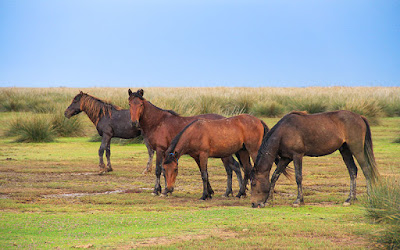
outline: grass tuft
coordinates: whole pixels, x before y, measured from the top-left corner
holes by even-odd
[[[373,240],[382,245],[388,249],[400,249],[400,185],[399,180],[392,178],[388,178],[381,181],[376,187],[371,190],[365,205],[368,219],[369,218],[373,221],[383,224],[384,228],[383,230],[374,235]]]
[[[46,116],[36,115],[25,115],[27,116],[17,118],[11,121],[8,130],[6,131],[6,135],[11,136],[17,136],[15,142],[49,142],[53,142],[56,134],[51,124]]]
[[[51,120],[52,127],[57,135],[61,137],[72,137],[83,136],[84,134],[84,128],[83,124],[78,116],[71,117],[70,119],[67,119],[62,112],[58,112],[54,114],[53,113]]]
[[[273,102],[260,102],[256,104],[251,108],[250,112],[256,116],[269,117],[278,117],[283,115],[285,111],[284,107],[280,104],[276,102],[272,101]]]

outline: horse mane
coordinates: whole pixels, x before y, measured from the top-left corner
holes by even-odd
[[[93,123],[97,126],[98,123],[101,118],[108,114],[111,118],[112,112],[112,110],[120,110],[122,109],[118,106],[105,101],[93,96],[84,93],[81,98],[80,101],[80,106],[81,110],[85,111],[85,112]]]
[[[294,111],[290,113],[285,115],[282,119],[278,121],[278,123],[273,126],[264,137],[261,145],[258,152],[255,165],[258,165],[258,163],[262,156],[263,155],[267,153],[268,140],[281,125],[283,123],[284,123],[291,114],[300,115],[304,115],[308,113],[304,112],[298,111]]]
[[[172,160],[172,155],[170,155],[175,149],[180,139],[183,134],[187,129],[189,127],[194,123],[198,121],[198,119],[196,119],[183,128],[182,131],[179,132],[171,142],[170,145],[165,153],[166,155],[164,163],[166,164],[171,163],[173,159]]]
[[[159,107],[153,104],[149,101],[147,101],[147,102],[156,108],[161,111],[164,111],[176,116],[180,116],[179,114],[172,110],[166,110]]]
[[[310,114],[306,111],[293,111],[288,114],[302,115],[304,116]]]

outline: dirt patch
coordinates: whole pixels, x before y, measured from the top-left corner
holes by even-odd
[[[144,240],[140,240],[131,244],[127,246],[123,246],[122,249],[127,249],[143,247],[166,246],[168,246],[172,244],[179,243],[191,240],[201,240],[213,237],[219,238],[223,240],[238,237],[239,234],[235,232],[219,229],[214,230],[200,233],[196,235],[189,234],[185,235],[171,236],[159,237],[149,238]]]
[[[93,193],[74,193],[62,194],[58,194],[42,195],[43,198],[73,198],[87,196],[106,195],[110,194],[127,193],[141,193],[145,190],[153,190],[150,188],[133,188],[135,189],[121,190],[107,191],[103,192]]]

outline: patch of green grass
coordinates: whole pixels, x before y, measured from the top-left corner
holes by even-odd
[[[85,245],[92,245],[97,248],[114,247],[137,247],[142,246],[153,247],[159,245],[174,247],[187,247],[196,248],[213,247],[221,248],[232,247],[238,244],[247,248],[256,247],[266,248],[285,247],[320,247],[329,248],[341,246],[345,247],[348,242],[346,238],[356,231],[359,235],[377,227],[358,220],[352,214],[360,213],[360,209],[355,207],[349,208],[336,207],[326,208],[303,207],[298,209],[287,207],[276,207],[262,210],[245,207],[217,207],[208,209],[196,209],[157,211],[128,211],[124,213],[114,212],[107,213],[96,211],[89,213],[70,212],[66,213],[22,213],[16,214],[2,213],[0,223],[0,248],[7,248],[15,247],[22,248],[67,248]],[[335,241],[335,237],[343,240]],[[353,244],[352,249],[358,246]],[[331,227],[326,227],[327,222]],[[364,246],[359,244],[359,249]],[[158,240],[152,241],[152,237]]]
[[[98,156],[99,142],[88,142],[89,137],[63,137],[49,143],[13,143],[14,137],[0,137],[0,248],[63,248],[91,246],[95,248],[259,248],[341,248],[348,249],[372,247],[368,240],[372,233],[386,229],[383,223],[371,224],[365,215],[363,205],[358,202],[349,207],[341,207],[349,192],[349,178],[347,169],[338,151],[325,157],[305,157],[303,163],[303,182],[306,206],[295,209],[290,206],[297,196],[296,182],[282,177],[277,182],[273,205],[262,209],[250,209],[250,197],[242,199],[221,197],[226,187],[226,173],[220,159],[209,159],[208,168],[211,185],[215,192],[212,200],[199,201],[202,191],[202,182],[198,167],[193,159],[187,156],[181,157],[175,191],[167,198],[151,196],[154,185],[154,161],[152,174],[142,174],[148,159],[147,150],[144,144],[111,144],[111,160],[114,171],[98,176]],[[335,98],[342,103],[351,97],[384,100],[389,92],[398,93],[397,88],[306,88],[302,89],[264,88],[247,89],[241,88],[193,88],[166,89],[150,88],[144,96],[161,108],[173,109],[184,115],[197,114],[199,96],[212,96],[210,110],[225,112],[226,105],[236,106],[233,100],[245,94],[239,108],[247,104],[251,113],[259,103],[278,103],[287,112],[289,101],[295,97],[311,95],[325,95],[329,111]],[[400,147],[392,141],[400,132],[399,117],[381,119],[380,125],[371,126],[375,156],[381,176],[400,177]],[[82,90],[118,104],[127,104],[126,89],[95,89]],[[29,91],[33,96],[53,91],[63,94],[53,96],[59,105],[67,107],[78,90],[74,89],[33,90]],[[12,117],[24,117],[26,113],[1,112],[0,117],[0,131],[3,132]],[[357,181],[357,194],[360,199],[366,196],[366,181],[360,170]],[[95,134],[95,127],[83,113],[80,117],[86,135]],[[270,128],[279,121],[279,117],[263,119]],[[238,193],[238,183],[233,175],[233,192]],[[398,100],[398,95],[393,95],[393,100]]]

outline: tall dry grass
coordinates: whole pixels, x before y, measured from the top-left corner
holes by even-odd
[[[375,120],[380,117],[400,116],[400,87],[320,87],[298,88],[238,88],[217,87],[213,88],[144,88],[145,92],[144,96],[155,105],[165,109],[171,109],[185,116],[207,113],[216,113],[228,116],[244,113],[249,113],[257,116],[272,117],[279,117],[293,110],[300,110],[313,113],[343,109],[349,110],[365,116],[370,119]],[[80,89],[68,88],[27,88],[0,88],[0,111],[25,111],[37,113],[53,113],[68,106],[75,95],[81,90],[97,97],[113,103],[124,108],[128,108],[128,88],[84,88]],[[139,89],[136,87],[131,90]]]

